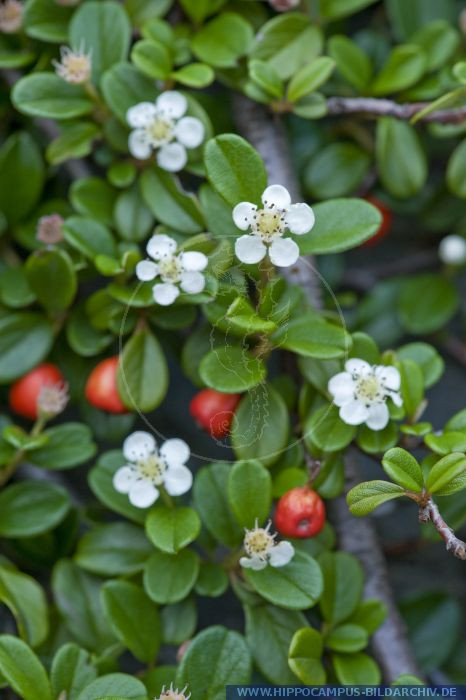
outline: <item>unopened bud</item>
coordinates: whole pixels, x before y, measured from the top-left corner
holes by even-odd
[[[64,239],[62,228],[64,220],[59,214],[54,214],[46,216],[40,218],[38,224],[36,235],[37,240],[47,245],[52,245],[58,243]]]
[[[18,32],[21,28],[23,15],[23,4],[18,0],[5,0],[0,6],[0,32],[9,34]]]
[[[439,256],[442,262],[449,265],[455,265],[459,266],[466,263],[466,239],[458,235],[449,235],[442,240],[439,246]]]
[[[68,386],[66,383],[57,383],[43,386],[40,391],[37,401],[37,407],[39,415],[48,419],[55,417],[64,411],[69,401]]]

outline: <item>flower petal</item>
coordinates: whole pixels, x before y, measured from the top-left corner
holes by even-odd
[[[206,255],[200,252],[194,251],[189,251],[185,252],[181,252],[179,257],[183,267],[187,271],[203,271],[207,267],[208,263],[208,259]]]
[[[279,267],[288,267],[295,264],[299,257],[299,248],[295,241],[290,238],[276,238],[272,243],[269,249],[269,257],[273,264]]]
[[[401,396],[398,392],[390,392],[389,396],[395,405],[401,407],[403,404],[403,400]]]
[[[160,456],[169,464],[183,464],[190,458],[190,449],[188,445],[184,440],[177,438],[173,438],[165,441],[160,448]]]
[[[328,390],[333,398],[333,402],[338,406],[342,406],[350,401],[354,398],[355,383],[351,375],[347,372],[341,372],[329,379],[328,386]]]
[[[163,258],[174,254],[177,248],[177,244],[174,239],[164,234],[156,234],[149,239],[146,249],[149,256],[155,260],[158,261]]]
[[[128,141],[128,147],[131,154],[137,159],[144,160],[150,157],[152,152],[152,147],[147,138],[145,130],[141,129],[136,129],[129,134]]]
[[[171,496],[177,496],[185,493],[191,488],[193,481],[193,476],[191,471],[185,466],[181,464],[167,468],[169,469],[164,473],[164,484],[167,491]]]
[[[371,372],[371,367],[366,361],[356,358],[352,358],[347,360],[345,364],[345,368],[348,372],[352,374],[365,375]]]
[[[141,281],[150,281],[154,279],[158,274],[159,270],[158,265],[148,260],[144,260],[139,262],[136,266],[136,274],[137,278]]]
[[[203,142],[205,133],[204,125],[200,120],[194,117],[187,116],[180,119],[176,124],[174,128],[174,134],[178,142],[190,149],[195,148]]]
[[[267,565],[266,561],[258,557],[240,557],[240,565],[244,568],[249,568],[255,570],[260,570],[264,569]]]
[[[241,230],[247,230],[251,226],[255,212],[257,211],[257,207],[253,204],[249,202],[241,202],[235,206],[232,213],[233,220],[236,226]]]
[[[254,264],[259,262],[265,257],[267,250],[266,246],[264,245],[259,237],[254,235],[245,235],[238,238],[235,243],[235,254],[240,261],[247,264]]]
[[[339,414],[341,419],[346,423],[350,425],[359,425],[365,422],[369,415],[369,410],[363,402],[357,399],[344,404],[340,409]]]
[[[160,305],[165,306],[171,305],[176,299],[179,295],[179,291],[178,287],[171,283],[161,283],[157,284],[152,288],[154,300]]]
[[[200,272],[194,271],[186,271],[181,274],[180,285],[181,289],[186,293],[191,294],[197,294],[203,291],[205,287],[205,279],[204,275]]]
[[[294,555],[295,550],[293,546],[290,542],[286,541],[282,541],[276,545],[272,548],[269,554],[269,561],[271,566],[276,567],[280,567],[284,566],[290,562]]]
[[[177,91],[165,91],[160,94],[155,103],[157,110],[174,119],[178,119],[184,115],[187,109],[187,101],[186,97]]]
[[[126,465],[117,470],[113,477],[113,485],[116,491],[120,493],[128,493],[132,485],[137,477],[136,471],[128,465]]]
[[[369,409],[369,413],[368,417],[365,422],[367,426],[371,429],[375,431],[381,430],[386,427],[389,420],[389,411],[386,403],[377,403],[372,405]]]
[[[156,441],[152,435],[145,431],[136,431],[128,436],[123,443],[123,454],[128,461],[134,462],[147,457],[155,451],[157,446]]]
[[[156,117],[157,111],[155,104],[150,102],[142,102],[129,108],[126,114],[126,120],[129,125],[134,128],[144,127],[150,124],[154,119]]]
[[[271,185],[265,189],[262,195],[262,201],[266,207],[271,205],[281,209],[287,209],[291,203],[291,197],[287,189],[281,185]]]
[[[298,203],[290,206],[285,216],[285,221],[288,228],[293,234],[300,235],[308,233],[314,225],[315,221],[315,216],[311,207],[304,203]]]
[[[159,491],[153,484],[146,480],[138,480],[131,488],[129,492],[129,499],[132,505],[141,508],[146,508],[152,505],[159,497]]]
[[[182,144],[175,142],[163,145],[158,151],[156,156],[159,167],[169,172],[177,172],[183,169],[187,161],[187,155],[185,147]]]
[[[401,377],[399,372],[397,368],[392,366],[386,366],[380,365],[375,368],[375,373],[378,378],[383,384],[387,388],[395,391],[399,390],[401,382]]]

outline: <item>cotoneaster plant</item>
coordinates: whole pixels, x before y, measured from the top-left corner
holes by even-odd
[[[465,558],[466,410],[461,406],[455,371],[464,364],[462,289],[466,259],[464,25],[452,0],[439,0],[435,17],[401,0],[257,0],[0,0],[1,139],[0,154],[0,399],[0,619],[0,693],[24,700],[223,700],[226,685],[419,684],[440,679],[465,683],[460,604],[449,594]],[[436,591],[392,591],[388,574],[394,551],[416,551],[416,569],[424,583],[433,561],[446,574]],[[381,541],[368,517],[378,506],[403,541]],[[419,510],[420,533],[409,519],[413,502]],[[421,544],[440,544],[427,559]]]

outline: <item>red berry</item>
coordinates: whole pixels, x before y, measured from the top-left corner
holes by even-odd
[[[126,413],[128,410],[123,403],[118,393],[116,376],[119,357],[113,356],[102,361],[93,369],[87,380],[85,390],[85,395],[90,404],[98,408],[111,413]]]
[[[50,363],[45,363],[38,366],[26,374],[12,385],[10,389],[9,400],[9,404],[12,411],[21,416],[34,420],[38,419],[38,400],[42,387],[59,384],[63,386],[65,384],[65,380],[58,367]]]
[[[218,439],[226,437],[229,434],[234,415],[234,412],[241,398],[241,394],[229,394],[218,392],[212,389],[204,389],[194,396],[190,403],[189,409],[191,414],[200,427],[207,431],[211,436]]]
[[[366,196],[364,199],[376,207],[382,215],[382,222],[377,232],[369,239],[362,244],[362,247],[370,247],[379,243],[388,233],[391,227],[393,216],[391,210],[382,202],[378,199],[372,196]]]
[[[326,516],[324,503],[317,492],[306,486],[294,488],[284,494],[280,499],[277,506],[275,514],[275,524],[276,528],[282,535],[295,538],[306,538],[315,536],[321,531],[324,525]]]

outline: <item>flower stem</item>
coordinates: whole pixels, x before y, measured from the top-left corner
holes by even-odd
[[[175,503],[173,499],[168,493],[164,487],[160,487],[160,494],[163,501],[166,506],[170,508],[176,508]]]

